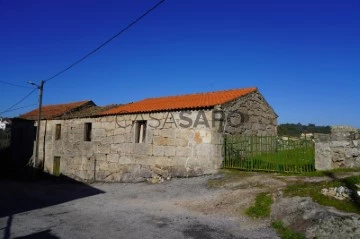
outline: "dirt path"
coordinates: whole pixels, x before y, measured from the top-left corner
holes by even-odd
[[[195,201],[191,200],[182,202],[182,205],[194,211],[197,211],[206,214],[210,214],[229,215],[236,218],[240,224],[249,229],[255,230],[260,228],[269,227],[270,225],[269,220],[252,219],[245,215],[244,212],[248,207],[252,205],[257,194],[263,192],[274,192],[285,187],[288,184],[282,180],[274,178],[269,174],[247,173],[240,172],[240,176],[231,177],[221,176],[208,180],[208,186],[214,190],[219,188],[223,190],[215,196],[217,197],[209,198],[205,201]]]
[[[270,226],[269,220],[252,219],[244,215],[244,210],[250,206],[259,192],[271,192],[275,194],[289,184],[312,180],[328,180],[328,177],[286,177],[274,174],[237,172],[233,174],[222,174],[193,178],[173,179],[160,184],[139,183],[135,184],[104,184],[98,183],[90,185],[66,184],[55,182],[26,182],[0,181],[0,202],[0,232],[7,238],[13,238],[25,236],[42,236],[48,238],[196,238],[278,238],[275,232]]]
[[[231,191],[227,189],[218,189],[208,188],[208,181],[211,176],[202,177],[181,179],[173,179],[160,184],[149,184],[145,183],[131,184],[94,184],[90,187],[103,193],[85,194],[68,200],[60,201],[53,200],[64,195],[71,195],[82,189],[78,187],[72,188],[65,184],[61,185],[32,183],[12,182],[0,182],[0,186],[5,190],[0,193],[0,197],[7,205],[0,205],[0,211],[6,212],[0,219],[0,232],[7,238],[12,238],[28,236],[50,238],[193,238],[197,239],[208,238],[222,238],[226,239],[237,238],[277,238],[276,233],[268,226],[249,227],[246,223],[239,221],[237,215],[194,210],[186,205],[191,202],[204,205],[217,199],[222,195]],[[44,206],[24,207],[22,211],[6,210],[6,207],[15,209],[21,204],[32,204],[39,201]],[[9,191],[19,193],[21,190],[24,194],[9,195]]]

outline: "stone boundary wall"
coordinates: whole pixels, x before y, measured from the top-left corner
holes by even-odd
[[[344,126],[335,126],[331,128],[331,134],[322,134],[316,135],[315,140],[315,166],[316,170],[329,170],[337,168],[360,168],[360,134],[359,130],[350,127]]]

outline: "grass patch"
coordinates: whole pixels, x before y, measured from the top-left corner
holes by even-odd
[[[283,141],[276,137],[246,136],[227,136],[225,139],[225,153],[224,168],[234,168],[246,170],[281,172],[307,172],[315,170],[314,159],[314,142],[307,140],[289,140]]]
[[[255,200],[255,204],[247,209],[245,213],[250,216],[253,217],[259,218],[264,217],[269,217],[270,215],[270,209],[271,205],[273,202],[271,195],[267,193],[261,193],[257,195]]]
[[[260,153],[253,155],[253,159],[257,160],[261,160],[265,161],[269,163],[283,165],[296,165],[313,164],[314,160],[314,148],[312,148],[300,147],[300,148],[284,150],[273,152]]]
[[[343,211],[347,212],[351,212],[360,214],[360,199],[356,195],[356,190],[360,190],[354,184],[360,184],[360,176],[354,176],[342,179],[338,179],[334,178],[331,182],[308,183],[296,184],[288,186],[284,191],[285,196],[308,196],[312,198],[314,202],[327,206],[331,206]],[[324,188],[334,187],[338,187],[341,186],[345,186],[355,191],[352,198],[354,200],[345,200],[341,201],[331,197],[321,194],[321,190]]]
[[[246,155],[241,151],[234,150],[233,155],[225,159],[225,167],[233,168],[238,169],[259,171],[278,172],[292,172],[296,173],[309,172],[315,171],[314,158],[314,152],[313,148],[300,148],[296,149],[292,149],[274,152],[258,153],[253,153]]]
[[[277,173],[278,175],[291,176],[299,176],[314,177],[318,177],[327,176],[328,174],[335,173],[339,174],[344,173],[360,172],[360,168],[337,168],[337,169],[322,171],[303,172],[301,173],[285,172],[281,172]]]
[[[272,223],[272,226],[276,231],[280,237],[282,239],[305,239],[305,235],[302,234],[294,231],[288,227],[285,226],[282,221],[279,220]]]

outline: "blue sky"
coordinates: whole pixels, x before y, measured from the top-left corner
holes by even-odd
[[[314,123],[318,125],[350,125],[360,128],[360,14],[360,1],[316,1],[257,1],[225,0],[221,1],[168,0],[136,25],[79,65],[45,84],[44,104],[54,104],[91,99],[97,104],[125,103],[151,97],[257,86],[261,92],[279,115],[279,123]],[[119,1],[97,0],[59,0],[55,1],[41,0],[0,0],[0,80],[31,87],[26,81],[38,82],[47,78],[66,67],[99,45],[155,4],[157,0],[123,0]],[[14,87],[0,83],[0,112],[5,110],[26,95],[31,89]],[[38,103],[36,92],[15,108]],[[2,116],[16,116],[37,107],[33,106],[2,114]]]

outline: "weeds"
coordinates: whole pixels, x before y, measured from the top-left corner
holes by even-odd
[[[257,218],[268,217],[270,216],[270,209],[271,205],[273,202],[271,195],[267,193],[261,193],[257,195],[255,200],[255,204],[247,209],[245,213],[250,216],[253,217]]]
[[[334,178],[331,182],[308,183],[297,184],[288,186],[284,191],[285,196],[300,196],[304,197],[308,196],[312,198],[314,202],[327,206],[331,206],[343,211],[347,212],[351,212],[360,214],[360,203],[358,198],[355,190],[353,194],[352,200],[343,200],[341,201],[332,197],[326,196],[321,193],[321,190],[324,188],[344,186],[354,190],[356,188],[355,184],[360,184],[360,176],[349,177],[344,179],[340,179]]]
[[[271,224],[274,229],[276,230],[278,234],[281,238],[282,239],[305,239],[305,236],[302,234],[294,231],[288,227],[285,226],[282,221],[278,220],[279,221],[276,221]]]

